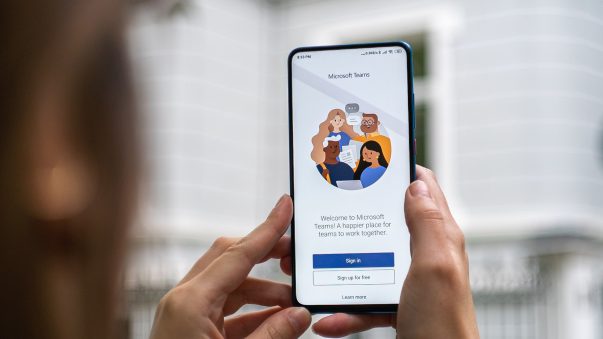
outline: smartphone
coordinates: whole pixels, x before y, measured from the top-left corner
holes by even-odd
[[[349,45],[306,47],[294,49],[288,57],[290,185],[290,193],[294,201],[294,216],[291,223],[294,303],[305,307],[314,313],[331,312],[395,312],[404,280],[410,264],[409,236],[403,210],[405,191],[415,176],[414,106],[411,47],[406,41]]]

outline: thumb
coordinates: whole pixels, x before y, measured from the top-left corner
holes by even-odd
[[[439,240],[444,241],[446,236],[444,215],[434,200],[427,184],[420,180],[415,180],[409,187],[406,193],[405,200],[405,216],[411,239],[411,244],[412,252],[427,250],[432,246],[442,244]]]
[[[265,321],[252,333],[247,337],[251,339],[263,339],[267,338],[272,339],[282,339],[297,338],[303,334],[308,328],[311,322],[311,317],[309,312],[305,308],[299,307],[285,309],[275,314],[270,317]]]

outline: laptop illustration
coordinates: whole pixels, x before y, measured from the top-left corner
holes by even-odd
[[[358,190],[363,188],[362,184],[360,180],[345,180],[341,181],[336,181],[336,183],[337,187],[342,189],[349,190]]]

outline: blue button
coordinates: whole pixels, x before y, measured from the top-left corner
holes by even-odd
[[[394,252],[389,252],[385,253],[355,253],[333,254],[313,254],[313,269],[340,268],[375,267],[394,267]]]

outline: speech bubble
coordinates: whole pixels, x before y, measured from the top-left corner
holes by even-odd
[[[353,126],[360,125],[362,120],[362,116],[359,114],[349,114],[346,119],[348,124]]]
[[[359,105],[356,103],[350,103],[346,105],[345,108],[346,113],[355,113],[359,111]]]

